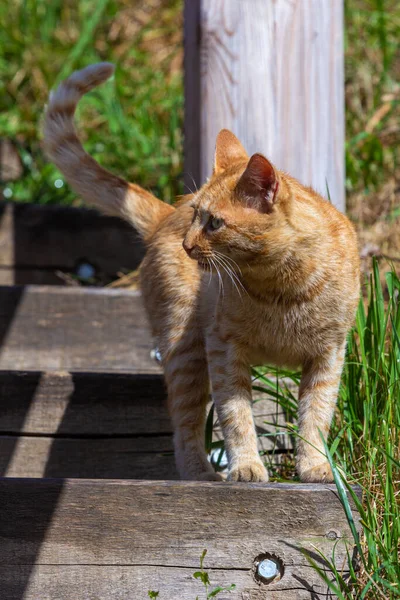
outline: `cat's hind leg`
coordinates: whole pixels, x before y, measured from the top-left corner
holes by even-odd
[[[192,480],[222,480],[221,476],[215,472],[207,458],[205,450],[205,428],[206,406],[209,396],[209,380],[204,345],[201,340],[195,340],[190,336],[185,336],[168,354],[163,362],[168,394],[168,405],[174,429],[174,444],[176,465],[181,479]]]

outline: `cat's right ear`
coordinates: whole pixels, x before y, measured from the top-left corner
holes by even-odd
[[[214,160],[214,175],[220,174],[236,162],[248,160],[248,155],[240,142],[233,133],[226,129],[222,129],[219,133],[216,140],[216,146]]]
[[[251,157],[247,166],[236,186],[235,191],[242,204],[246,205],[246,208],[256,210],[261,213],[268,213],[272,212],[277,195],[279,184],[277,172],[269,160],[260,154],[256,153]]]

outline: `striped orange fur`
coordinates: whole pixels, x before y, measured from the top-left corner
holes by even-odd
[[[297,468],[302,481],[331,481],[332,474],[323,451],[320,432],[327,436],[335,405],[344,358],[346,334],[353,321],[359,295],[359,263],[356,235],[348,219],[314,191],[277,169],[263,155],[255,154],[250,159],[233,133],[223,130],[217,138],[213,177],[197,192],[183,199],[172,208],[139,187],[109,173],[85,153],[76,134],[72,119],[79,97],[112,75],[112,66],[102,63],[75,73],[61,85],[51,98],[46,112],[44,128],[45,146],[49,155],[78,194],[107,213],[120,216],[137,228],[148,246],[141,270],[141,285],[151,327],[161,352],[168,391],[169,410],[173,421],[176,461],[182,479],[218,480],[207,458],[204,448],[205,408],[211,388],[225,440],[229,463],[229,479],[243,481],[267,481],[268,475],[257,451],[257,442],[251,407],[250,365],[266,363],[302,368],[303,372],[299,393],[299,434]]]

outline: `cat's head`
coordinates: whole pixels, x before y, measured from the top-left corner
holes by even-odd
[[[193,220],[183,242],[183,246],[189,256],[205,267],[221,261],[226,257],[243,266],[270,252],[272,238],[276,236],[274,232],[282,221],[281,211],[279,207],[281,177],[271,163],[262,154],[255,154],[249,158],[239,140],[228,130],[222,130],[217,137],[213,176],[192,198],[189,204],[194,208]]]

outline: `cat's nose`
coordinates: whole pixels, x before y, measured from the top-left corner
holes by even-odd
[[[191,254],[193,251],[195,247],[196,246],[192,246],[185,241],[187,240],[184,240],[182,244],[184,249],[188,255],[189,256],[191,256]]]

